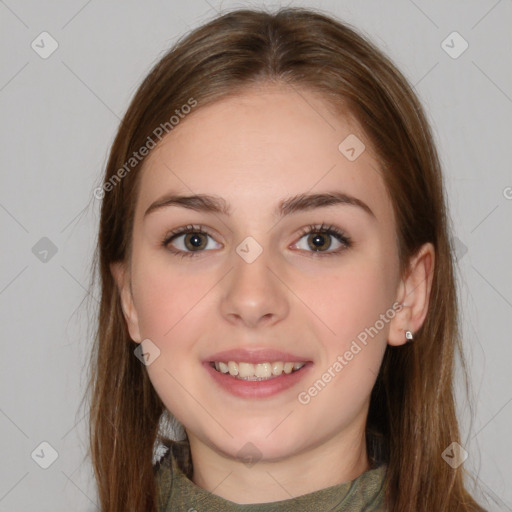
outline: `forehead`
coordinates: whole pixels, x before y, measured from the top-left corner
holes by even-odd
[[[272,209],[280,199],[296,194],[337,190],[355,196],[370,205],[377,217],[389,217],[392,213],[378,161],[374,158],[370,142],[350,113],[338,113],[316,93],[308,90],[279,85],[255,87],[235,96],[228,97],[204,106],[200,105],[164,138],[145,160],[143,167],[136,215],[141,216],[150,203],[165,193],[171,192],[189,195],[203,193],[218,195],[237,207],[260,212]]]

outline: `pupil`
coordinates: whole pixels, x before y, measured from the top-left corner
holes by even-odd
[[[200,235],[196,234],[194,234],[190,236],[189,241],[192,247],[197,248],[201,246],[201,240]]]
[[[330,244],[329,240],[326,238],[324,234],[321,234],[317,233],[313,238],[313,243],[314,247],[312,248],[328,248]],[[326,242],[327,239],[327,244]]]

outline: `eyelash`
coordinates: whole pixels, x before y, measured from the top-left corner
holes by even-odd
[[[330,235],[337,239],[343,246],[334,251],[325,252],[323,251],[305,251],[311,253],[312,257],[321,257],[337,255],[353,245],[351,238],[336,227],[332,225],[325,225],[323,222],[320,226],[316,225],[310,225],[302,229],[299,235],[299,240],[308,234],[314,233],[317,234]],[[170,242],[180,235],[191,233],[197,233],[211,236],[202,225],[195,226],[193,225],[189,225],[175,229],[168,233],[162,241],[161,245],[175,255],[181,257],[195,257],[197,253],[202,253],[206,251],[187,251],[177,250],[169,247]]]

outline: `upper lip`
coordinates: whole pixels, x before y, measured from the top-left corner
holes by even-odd
[[[252,350],[238,348],[215,353],[207,357],[204,361],[208,363],[213,362],[227,362],[231,361],[240,362],[246,362],[255,364],[259,363],[280,361],[283,362],[307,362],[310,360],[306,357],[297,355],[291,353],[269,348],[252,349]]]

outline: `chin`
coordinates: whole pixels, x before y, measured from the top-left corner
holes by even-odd
[[[269,435],[272,429],[267,430],[263,433],[261,429],[248,429],[240,429],[238,432],[230,431],[234,437],[228,441],[224,438],[221,443],[215,444],[216,450],[221,452],[226,456],[230,458],[246,461],[248,465],[259,461],[274,462],[285,459],[296,453],[299,446],[304,437],[297,439],[286,431],[280,433],[274,432]]]

